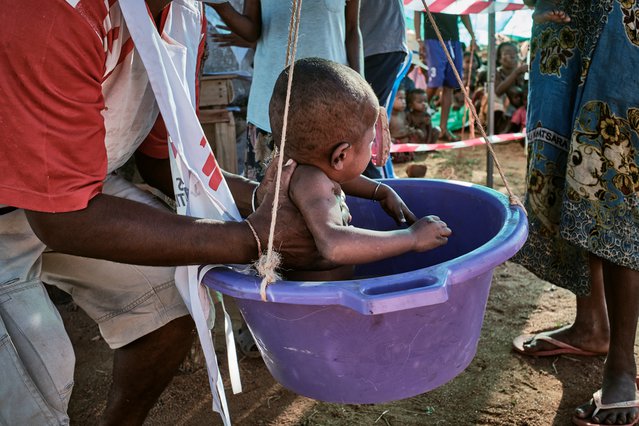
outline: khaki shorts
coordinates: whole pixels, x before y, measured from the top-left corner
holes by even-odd
[[[98,324],[102,335],[111,348],[120,348],[176,319],[189,314],[174,284],[174,268],[129,265],[62,254],[48,251],[32,232],[22,209],[0,216],[0,367],[0,424],[65,424],[69,421],[66,411],[73,384],[74,353],[60,317],[44,289],[43,282],[56,286],[72,295],[75,302]],[[161,208],[166,208],[156,198],[117,176],[109,176],[105,182],[103,192]]]

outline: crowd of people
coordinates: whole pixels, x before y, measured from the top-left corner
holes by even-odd
[[[443,245],[452,231],[437,217],[416,218],[389,186],[362,176],[381,177],[370,161],[374,128],[406,54],[402,0],[331,0],[303,3],[298,44],[299,84],[293,85],[294,111],[291,115],[290,158],[283,170],[281,191],[276,194],[269,159],[281,136],[287,73],[285,67],[291,4],[280,0],[245,0],[242,12],[224,0],[211,3],[237,39],[256,46],[253,84],[248,103],[249,136],[245,177],[224,174],[244,221],[230,222],[179,216],[156,198],[118,175],[117,168],[133,157],[146,183],[169,196],[173,195],[167,134],[146,70],[134,45],[119,2],[96,0],[45,2],[24,0],[0,14],[3,101],[0,105],[0,374],[0,422],[10,424],[69,424],[67,409],[73,386],[74,352],[62,322],[45,289],[44,282],[64,290],[99,325],[102,336],[115,352],[112,384],[102,421],[106,424],[141,424],[193,342],[193,324],[174,284],[175,265],[255,262],[268,238],[273,200],[280,199],[275,243],[290,270],[341,274],[352,265],[412,251],[424,251]],[[578,425],[638,423],[634,345],[639,309],[639,135],[639,89],[632,71],[638,56],[637,20],[633,3],[605,1],[565,2],[565,10],[541,0],[536,12],[531,49],[530,88],[525,55],[512,41],[499,44],[495,86],[495,120],[497,132],[522,130],[530,120],[527,208],[530,214],[530,238],[516,260],[543,278],[576,292],[578,317],[572,327],[514,339],[515,350],[524,355],[541,356],[568,351],[582,355],[608,353],[601,390],[574,413]],[[457,140],[449,122],[464,105],[452,68],[460,70],[478,110],[486,112],[485,74],[468,16],[434,15],[447,48],[443,49],[424,13],[416,12],[415,29],[425,86],[419,87],[421,66],[417,66],[394,100],[389,128],[397,143]],[[189,27],[194,40],[205,40],[203,5],[196,1],[147,0],[148,13],[162,39],[176,47]],[[375,200],[404,228],[379,233],[352,227],[344,193]],[[204,48],[192,44],[183,64],[194,84]],[[613,52],[625,63],[618,79],[607,78]],[[467,50],[459,41],[460,20],[472,38]]]
[[[391,132],[395,143],[434,143],[438,141],[454,141],[462,131],[467,131],[474,124],[464,94],[455,80],[448,83],[454,87],[445,125],[442,120],[447,114],[442,114],[444,90],[440,88],[431,91],[428,84],[434,84],[428,78],[430,66],[418,59],[415,51],[415,58],[397,93],[393,107]],[[527,78],[528,67],[524,53],[527,47],[527,41],[519,45],[512,41],[503,41],[497,46],[494,103],[494,134],[521,132],[525,130],[526,122],[528,84]],[[486,129],[488,120],[487,65],[481,54],[486,51],[471,50],[462,45],[463,59],[459,74],[468,92],[469,98],[478,114],[482,124]],[[410,158],[395,156],[395,161],[402,161]]]

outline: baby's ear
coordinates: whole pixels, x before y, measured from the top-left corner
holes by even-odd
[[[335,148],[331,154],[331,168],[338,170],[342,170],[344,167],[344,162],[348,155],[348,152],[351,148],[351,144],[346,142],[341,142]]]

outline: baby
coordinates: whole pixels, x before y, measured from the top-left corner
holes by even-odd
[[[406,94],[404,90],[399,89],[395,97],[391,114],[389,126],[391,135],[395,143],[423,143],[424,135],[422,131],[409,125],[407,111],[407,107]]]
[[[379,114],[379,106],[376,96],[366,81],[352,69],[334,62],[317,58],[306,58],[295,63],[288,115],[284,155],[295,160],[298,166],[290,182],[289,193],[291,199],[297,207],[314,239],[318,251],[317,259],[283,259],[284,273],[288,279],[305,280],[335,280],[351,278],[353,269],[352,265],[371,262],[412,251],[425,251],[444,245],[452,231],[437,216],[428,216],[417,220],[395,192],[388,186],[361,176],[371,157],[371,145],[374,138],[374,126]],[[412,223],[409,227],[390,231],[377,231],[358,228],[349,225],[350,215],[345,202],[345,194],[377,200],[385,211],[399,223],[405,222]],[[287,86],[289,67],[281,73],[275,85],[270,104],[270,119],[275,141],[280,142]],[[313,265],[312,270],[298,270],[308,264]],[[286,271],[295,267],[298,271]]]
[[[415,89],[408,92],[407,97],[408,113],[406,117],[408,125],[421,131],[423,135],[423,139],[419,143],[436,143],[440,134],[440,128],[432,125],[431,119],[431,115],[429,111],[426,91],[422,89]]]
[[[395,96],[389,121],[389,128],[393,144],[420,143],[423,141],[424,135],[422,131],[413,127],[409,126],[407,116],[407,110],[405,89],[399,89]],[[394,163],[402,163],[412,161],[415,155],[411,152],[397,152],[390,155]]]

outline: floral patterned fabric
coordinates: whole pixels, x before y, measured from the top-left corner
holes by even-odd
[[[533,26],[528,117],[529,134],[528,189],[525,202],[529,214],[530,238],[515,259],[541,278],[568,289],[580,297],[589,294],[588,252],[625,267],[639,271],[639,5],[634,1],[570,1],[561,5],[573,19],[567,24],[545,23]]]

